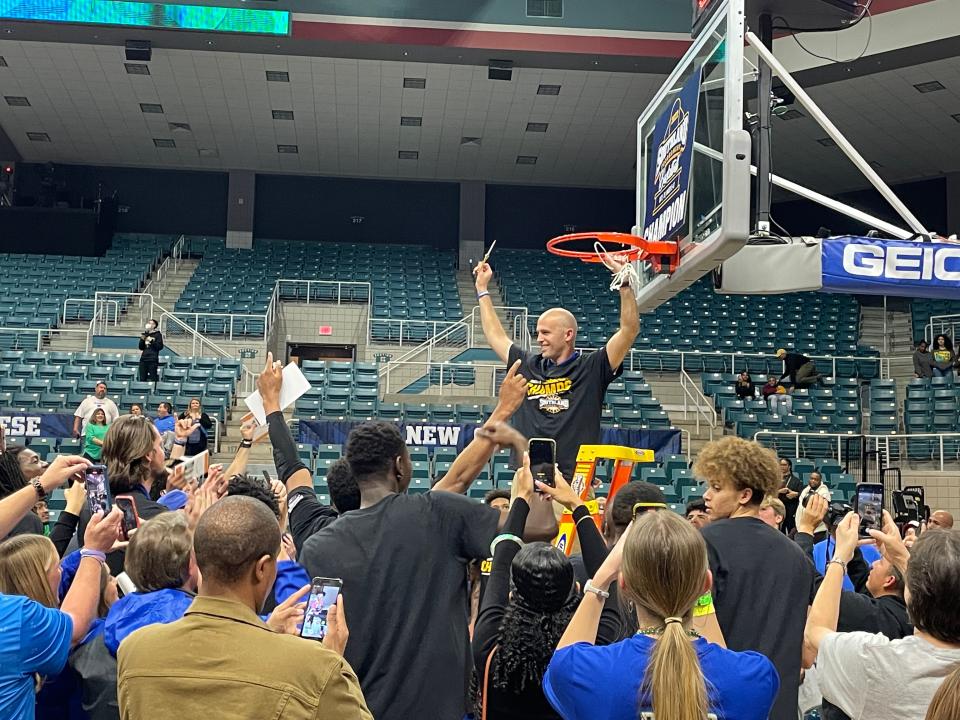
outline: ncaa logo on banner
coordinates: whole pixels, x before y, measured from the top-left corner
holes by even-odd
[[[643,237],[651,241],[672,240],[686,224],[688,203],[687,194],[689,184],[700,89],[700,72],[696,71],[685,83],[673,101],[658,119],[648,141],[644,141],[650,155],[646,178],[644,230]]]

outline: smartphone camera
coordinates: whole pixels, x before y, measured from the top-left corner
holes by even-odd
[[[327,632],[327,621],[329,608],[336,603],[342,586],[342,580],[338,578],[314,578],[313,583],[306,607],[300,635],[304,638],[319,640],[323,640]]]
[[[882,530],[883,493],[883,484],[864,483],[857,486],[855,498],[855,509],[860,517],[859,536],[864,537],[870,537],[868,530]]]
[[[535,483],[540,482],[551,487],[555,487],[556,444],[554,440],[545,438],[533,438],[529,440],[528,450],[531,472]]]
[[[88,507],[91,513],[101,512],[105,514],[110,512],[111,507],[109,486],[106,465],[94,465],[87,468],[84,472],[84,480]]]

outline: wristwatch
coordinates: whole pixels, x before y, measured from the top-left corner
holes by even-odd
[[[610,594],[608,591],[604,590],[593,585],[591,580],[587,580],[583,588],[585,592],[590,592],[594,593],[603,599],[609,598]]]
[[[47,496],[46,492],[38,478],[34,478],[30,481],[37,495],[39,501],[45,500]]]

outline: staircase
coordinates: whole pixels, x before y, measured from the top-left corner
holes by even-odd
[[[669,415],[671,424],[678,429],[684,431],[682,441],[684,454],[693,458],[707,442],[711,441],[711,424],[698,410],[698,406],[710,416],[712,407],[708,398],[699,398],[699,403],[690,400],[682,388],[679,375],[674,373],[652,373],[644,371],[644,379],[650,386],[654,396]],[[712,439],[719,439],[724,433],[723,424],[719,421],[712,429]],[[694,395],[702,394],[699,378],[690,376],[695,390]],[[683,413],[686,402],[686,415]]]
[[[913,374],[912,354],[914,347],[914,339],[912,335],[912,318],[908,303],[891,305],[888,298],[888,307],[862,306],[861,315],[860,343],[880,350],[882,357],[887,358],[889,377],[897,382],[897,406],[902,409],[906,393],[906,387]],[[869,426],[869,407],[865,405],[863,415],[863,427],[865,431]],[[886,313],[886,323],[883,322]]]

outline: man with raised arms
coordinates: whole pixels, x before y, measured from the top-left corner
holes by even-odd
[[[565,478],[572,478],[578,449],[583,444],[599,444],[601,437],[600,418],[606,387],[622,373],[623,363],[639,331],[639,315],[634,291],[629,284],[630,272],[622,272],[625,264],[607,254],[605,261],[620,281],[619,291],[621,304],[619,329],[610,337],[605,346],[594,352],[585,353],[576,349],[577,320],[570,312],[562,308],[549,309],[539,317],[536,330],[539,353],[527,351],[511,341],[502,327],[487,288],[493,272],[488,262],[480,263],[475,270],[482,327],[487,341],[499,358],[509,366],[520,359],[519,373],[527,379],[527,398],[513,418],[513,425],[526,437],[546,437],[556,440],[558,466]]]

